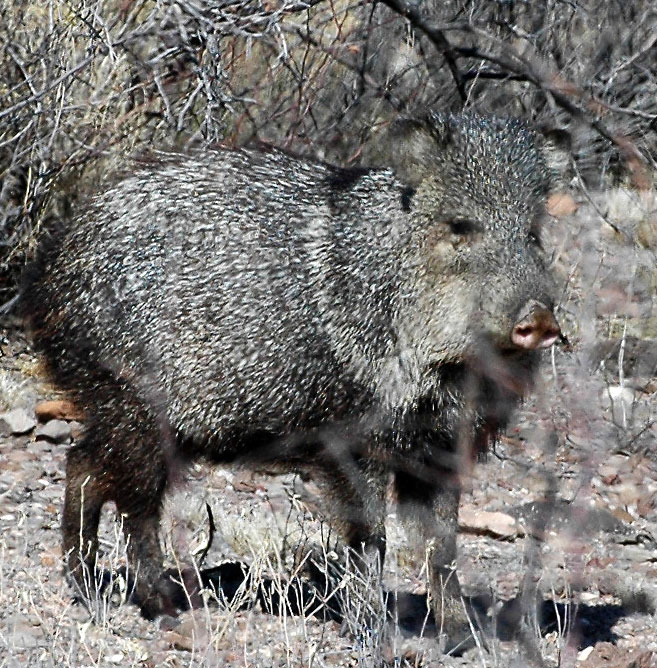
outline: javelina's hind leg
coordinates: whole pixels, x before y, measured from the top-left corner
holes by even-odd
[[[168,592],[167,583],[164,579],[162,563],[163,559],[159,540],[160,508],[159,503],[157,508],[123,513],[124,532],[128,543],[128,558],[129,568],[133,568],[131,581],[135,583],[133,601],[140,606],[143,616],[148,619],[153,619],[162,614],[176,615],[176,610],[172,600],[173,592]]]
[[[428,561],[430,595],[437,628],[446,638],[446,651],[461,651],[471,646],[473,641],[467,614],[463,603],[460,585],[455,571],[457,522],[460,489],[453,476],[436,474],[437,482],[428,482],[425,477],[420,478],[405,472],[396,472],[395,485],[399,503],[400,517],[407,527],[411,528],[421,547],[426,550]]]
[[[99,403],[91,417],[84,440],[69,452],[67,467],[67,485],[63,524],[64,548],[68,554],[69,569],[84,596],[94,592],[89,590],[96,557],[98,524],[102,505],[107,501],[114,501],[122,521],[128,547],[128,576],[134,584],[134,597],[146,617],[152,618],[164,612],[172,613],[172,606],[158,585],[162,571],[163,559],[158,534],[162,502],[168,475],[168,463],[163,448],[170,447],[173,453],[174,443],[167,443],[166,435],[153,414],[129,387],[106,383],[103,388],[103,402]]]
[[[108,489],[103,485],[102,473],[98,468],[98,464],[92,439],[87,435],[82,442],[72,447],[68,452],[66,470],[66,490],[62,524],[64,553],[66,554],[68,571],[79,594],[86,599],[93,598],[99,585],[95,569],[98,543],[97,532],[102,506],[108,498]]]
[[[135,584],[134,597],[146,618],[152,619],[161,614],[175,614],[174,607],[162,584],[163,557],[159,537],[159,530],[163,498],[166,488],[169,466],[175,459],[175,446],[165,428],[161,427],[151,413],[139,404],[134,403],[130,424],[124,424],[118,437],[121,444],[114,457],[120,457],[121,461],[115,483],[117,510],[121,517],[127,542],[128,568],[132,570]],[[165,457],[165,449],[169,450],[169,457]]]

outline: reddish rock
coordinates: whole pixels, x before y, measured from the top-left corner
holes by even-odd
[[[47,422],[51,420],[65,420],[69,421],[76,420],[82,420],[83,416],[74,403],[68,400],[53,400],[40,402],[36,407],[35,411],[37,419],[41,422]]]
[[[459,525],[462,530],[473,533],[480,534],[486,534],[505,539],[511,539],[523,534],[522,530],[518,525],[515,519],[509,515],[499,512],[482,511],[471,507],[463,506],[459,512]]]
[[[571,195],[564,193],[555,193],[548,198],[547,207],[548,213],[552,216],[558,218],[567,216],[573,214],[579,207]]]
[[[650,651],[642,651],[632,648],[626,648],[618,647],[610,643],[597,643],[593,650],[581,664],[581,668],[657,668],[657,653]]]

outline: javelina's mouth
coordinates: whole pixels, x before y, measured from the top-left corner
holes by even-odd
[[[435,368],[441,379],[440,385],[442,396],[447,396],[456,409],[457,421],[446,428],[453,430],[454,437],[470,456],[465,458],[472,461],[483,456],[506,425],[513,409],[520,398],[526,394],[531,384],[532,373],[530,368],[520,366],[515,363],[509,364],[504,356],[498,355],[492,364],[478,356],[473,356],[461,361],[448,363]],[[514,355],[515,360],[522,359]]]
[[[519,397],[525,396],[531,389],[533,385],[533,373],[537,364],[536,356],[521,350],[505,348],[497,348],[489,347],[484,354],[468,355],[463,364],[466,372],[492,384],[496,392],[515,395]]]

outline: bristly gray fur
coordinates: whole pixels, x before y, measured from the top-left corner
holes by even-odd
[[[75,514],[80,481],[97,475],[97,512],[104,501],[121,494],[127,512],[153,519],[169,474],[157,442],[171,438],[180,454],[227,461],[250,454],[277,459],[274,442],[291,456],[294,441],[322,441],[324,432],[339,429],[341,440],[353,439],[359,463],[372,450],[415,453],[418,466],[433,462],[437,467],[423,483],[431,486],[456,465],[445,463],[467,431],[473,436],[503,426],[522,386],[528,385],[537,358],[533,351],[510,351],[509,334],[522,306],[532,298],[551,307],[553,287],[538,240],[541,210],[550,179],[534,133],[520,122],[467,115],[431,114],[426,120],[397,122],[388,135],[386,168],[346,170],[278,152],[208,150],[188,155],[161,155],[97,196],[44,258],[41,275],[26,291],[24,307],[60,384],[73,392],[92,423],[87,439],[70,454],[64,531],[66,549],[81,530]],[[94,514],[83,520],[85,537],[94,540]],[[138,558],[156,560],[159,547],[152,545]],[[450,562],[453,547],[445,547],[444,558]]]
[[[516,310],[529,294],[546,291],[544,271],[527,239],[545,187],[545,171],[530,132],[520,124],[468,116],[464,120],[434,115],[453,134],[426,168],[437,181],[424,184],[414,195],[411,211],[404,212],[401,205],[403,186],[391,170],[363,171],[354,176],[323,164],[299,160],[279,152],[209,151],[191,156],[166,156],[162,163],[144,168],[100,195],[71,228],[49,270],[52,279],[43,298],[60,325],[55,336],[69,350],[86,349],[90,359],[141,386],[145,401],[157,396],[173,426],[190,434],[207,429],[216,438],[222,430],[254,424],[303,427],[305,414],[328,420],[337,402],[340,411],[377,403],[385,410],[407,409],[434,392],[441,379],[429,371],[438,364],[462,361],[472,350],[478,326],[495,334],[508,330]],[[453,218],[486,221],[488,242],[476,251],[468,246],[454,252],[445,272],[434,228]],[[75,355],[59,364],[78,364]]]

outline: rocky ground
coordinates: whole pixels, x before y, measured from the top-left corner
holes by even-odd
[[[0,344],[0,485],[0,666],[251,666],[376,666],[383,660],[398,666],[581,666],[585,668],[649,668],[657,666],[657,412],[657,208],[654,197],[619,190],[591,197],[584,193],[554,201],[545,247],[555,248],[554,264],[564,286],[558,315],[572,347],[558,346],[547,358],[537,392],[523,407],[486,462],[479,464],[469,478],[461,512],[458,567],[466,595],[478,598],[488,629],[485,645],[468,651],[463,657],[443,657],[438,651],[433,624],[426,616],[426,582],[422,558],[412,556],[391,504],[384,584],[396,609],[384,643],[375,635],[348,632],[358,623],[357,600],[343,623],[312,614],[318,602],[306,598],[304,611],[280,601],[294,601],[288,580],[310,546],[322,545],[329,563],[339,548],[316,510],[319,505],[313,484],[291,476],[273,477],[198,465],[188,471],[167,502],[163,538],[171,567],[193,564],[208,550],[199,568],[207,583],[222,580],[220,593],[200,596],[195,610],[154,623],[143,620],[133,605],[121,605],[120,585],[108,602],[100,596],[90,610],[74,602],[62,572],[59,530],[66,448],[84,429],[46,381],[21,329],[7,319]],[[108,565],[116,570],[123,562],[124,546],[112,508],[102,526],[102,547]],[[229,561],[250,567],[251,579],[244,581],[239,567],[214,568]],[[340,597],[356,596],[344,580]]]

